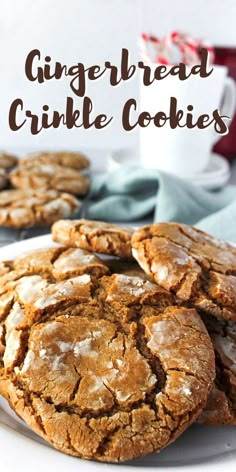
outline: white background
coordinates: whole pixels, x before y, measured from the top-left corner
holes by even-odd
[[[136,61],[138,57],[137,40],[140,31],[152,32],[157,35],[164,35],[175,29],[188,32],[195,37],[206,37],[212,44],[236,46],[236,0],[87,0],[0,0],[0,148],[8,150],[59,148],[78,149],[82,147],[107,148],[128,147],[137,145],[137,132],[126,133],[122,129],[120,117],[123,105],[128,98],[137,96],[137,80],[133,80],[115,89],[109,86],[106,79],[101,79],[88,89],[88,93],[93,99],[97,112],[103,112],[116,117],[112,124],[106,129],[85,131],[81,129],[70,130],[64,129],[44,131],[37,136],[32,136],[27,127],[17,132],[9,131],[8,114],[10,104],[16,97],[22,97],[26,107],[39,114],[43,104],[51,105],[55,109],[64,110],[66,96],[71,94],[68,79],[58,82],[53,81],[42,85],[29,82],[24,75],[24,65],[26,56],[31,49],[36,48],[40,49],[43,56],[49,55],[54,59],[67,64],[82,62],[88,65],[105,62],[108,58],[111,62],[118,63],[122,46],[129,48],[132,61]],[[80,101],[74,96],[76,102],[79,108]]]

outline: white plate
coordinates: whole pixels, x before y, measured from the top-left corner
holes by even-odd
[[[135,469],[141,472],[156,469],[160,472],[184,469],[185,472],[205,472],[209,471],[216,472],[221,472],[224,467],[230,472],[235,471],[236,463],[236,429],[232,427],[207,427],[194,425],[187,431],[172,445],[168,447],[159,454],[152,454],[143,459],[117,465],[105,464],[73,458],[55,450],[32,432],[9,408],[5,400],[0,397],[0,472],[45,472],[105,472],[115,472],[119,469],[123,472],[129,472]],[[38,248],[48,247],[54,245],[49,234],[15,243],[0,249],[0,260],[11,259],[24,252]]]

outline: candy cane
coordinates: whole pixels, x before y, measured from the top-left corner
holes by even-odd
[[[147,46],[148,40],[149,42],[148,36],[146,33],[142,33],[139,39],[139,45],[140,55],[144,63],[148,63],[151,62],[151,58],[149,54],[148,55]]]
[[[160,63],[169,64],[169,62],[166,56],[166,51],[161,42],[158,38],[152,35],[147,35],[146,33],[142,33],[139,39],[139,45],[140,53],[141,57],[145,63],[155,62]],[[151,57],[151,56],[148,52],[148,44],[150,44],[155,52],[155,57],[153,61]]]
[[[179,49],[182,54],[182,62],[189,65],[192,64],[197,63],[199,60],[198,47],[198,42],[190,37],[189,35],[175,31],[170,36],[173,42]]]
[[[139,46],[140,44],[140,53],[143,60],[147,63],[153,62],[151,56],[148,52],[148,45],[151,45],[155,53],[155,62],[160,64],[164,64],[168,65],[171,64],[171,52],[173,45],[177,47],[181,54],[181,61],[188,65],[192,65],[196,64],[200,62],[200,52],[201,48],[206,48],[209,53],[209,57],[210,63],[214,63],[214,52],[213,48],[204,41],[191,38],[188,34],[177,31],[173,31],[172,33],[168,35],[161,39],[161,40],[154,36],[143,33],[140,37]]]

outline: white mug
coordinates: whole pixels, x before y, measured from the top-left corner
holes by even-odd
[[[236,104],[236,89],[234,81],[227,76],[227,68],[222,66],[213,66],[213,72],[206,79],[194,74],[184,81],[179,80],[178,76],[169,76],[148,86],[144,86],[140,77],[140,112],[147,111],[153,116],[159,111],[164,111],[168,117],[171,97],[176,97],[178,109],[186,110],[187,105],[193,105],[193,115],[196,120],[202,114],[212,115],[213,110],[218,109],[220,114],[232,117],[234,113]],[[146,128],[140,128],[140,147],[141,163],[144,167],[162,170],[183,177],[193,176],[206,168],[209,162],[212,146],[222,137],[214,129],[214,124],[204,129],[195,128],[191,129],[185,128],[179,128],[171,129],[168,120],[163,127],[158,128],[151,122]],[[156,68],[156,64],[152,64],[152,68]],[[225,123],[229,126],[229,120]]]

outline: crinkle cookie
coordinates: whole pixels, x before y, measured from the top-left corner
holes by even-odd
[[[0,264],[0,277],[6,273],[7,273],[12,269],[13,265],[13,261],[1,261]]]
[[[61,218],[70,216],[79,206],[78,200],[72,195],[51,190],[35,191],[37,190],[20,190],[12,190],[2,191],[0,194],[0,225],[16,228],[23,228],[37,226],[50,225]]]
[[[102,276],[109,272],[109,267],[97,256],[85,250],[78,248],[55,247],[55,248],[40,249],[33,251],[31,251],[16,258],[13,263],[14,269],[20,271],[25,270],[29,274],[34,273],[51,276],[58,280],[60,280],[72,277],[86,273],[98,277]]]
[[[48,165],[37,165],[26,167],[20,167],[11,173],[10,178],[12,185],[17,188],[22,189],[52,189],[77,195],[84,195],[88,192],[90,183],[89,179],[74,169],[64,167],[57,165]]]
[[[74,456],[108,462],[117,462],[144,456],[154,451],[158,451],[176,439],[197,417],[205,404],[215,376],[213,348],[204,325],[194,309],[174,307],[172,295],[155,284],[138,277],[131,277],[120,274],[102,277],[96,281],[88,273],[73,278],[53,284],[39,275],[22,276],[8,282],[0,299],[2,313],[1,324],[1,363],[0,392],[5,396],[16,413],[37,433],[56,448]]]
[[[6,188],[7,184],[8,184],[9,180],[8,176],[5,170],[0,168],[0,190]]]
[[[19,166],[24,168],[29,166],[36,165],[58,165],[75,169],[79,170],[84,169],[89,167],[90,163],[87,157],[80,153],[70,152],[40,152],[31,154],[19,160]]]
[[[8,170],[15,166],[18,162],[18,158],[16,156],[2,152],[0,152],[0,168],[3,169]]]
[[[133,230],[128,227],[121,227],[114,224],[90,220],[82,219],[80,220],[62,220],[53,225],[52,230],[52,236],[54,241],[69,247],[78,247],[99,253],[117,256],[128,259],[132,258],[131,251],[131,237]]]
[[[229,321],[220,320],[210,315],[202,314],[202,317],[209,333],[215,350],[216,362],[216,379],[205,408],[198,420],[198,422],[209,424],[227,424],[236,425],[236,323]]]
[[[203,232],[190,226],[173,223],[159,223],[144,227],[136,230],[132,238],[132,254],[146,273],[164,288],[173,292],[182,300],[201,310],[220,318],[236,320],[236,248],[222,241],[218,240]]]

